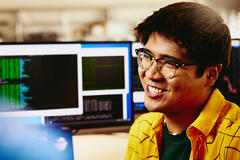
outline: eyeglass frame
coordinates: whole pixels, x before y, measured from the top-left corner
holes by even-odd
[[[170,78],[168,79],[170,79],[174,78],[177,70],[178,69],[185,66],[192,66],[197,64],[191,63],[185,63],[177,62],[171,59],[165,58],[156,58],[151,55],[152,54],[146,53],[151,51],[148,51],[148,49],[144,48],[137,48],[139,49],[135,49],[136,54],[138,57],[138,64],[142,69],[146,71],[147,70],[151,67],[154,61],[156,61],[156,62],[158,65],[158,73],[159,71],[162,75],[161,70],[162,67],[165,63],[159,63],[162,65],[159,65],[158,61],[162,60],[166,60],[164,61],[167,62],[165,61],[170,62],[172,62],[167,64],[174,66],[175,68],[176,66],[175,71],[172,77]],[[150,57],[150,63],[149,67],[145,69],[141,63],[140,65],[139,58],[139,52],[142,52]]]

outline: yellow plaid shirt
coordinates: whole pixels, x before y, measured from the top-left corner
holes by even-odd
[[[240,160],[240,109],[237,105],[225,100],[223,96],[218,89],[215,89],[209,99],[204,108],[201,112],[197,119],[187,128],[187,136],[191,142],[191,151],[190,160]],[[159,160],[159,153],[161,150],[161,145],[163,125],[163,114],[159,113],[154,113],[150,112],[142,115],[135,121],[130,130],[129,135],[129,139],[127,151],[125,159],[128,160]]]

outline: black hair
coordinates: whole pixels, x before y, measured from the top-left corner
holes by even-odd
[[[135,34],[138,40],[144,45],[146,44],[150,36],[154,31],[177,43],[180,47],[184,48],[186,57],[197,65],[197,77],[201,77],[205,71],[206,67],[215,65],[222,64],[224,70],[228,66],[230,62],[231,42],[231,38],[229,30],[227,26],[223,21],[220,15],[208,7],[198,3],[192,2],[178,2],[180,3],[175,3],[162,8],[154,12],[135,28]]]

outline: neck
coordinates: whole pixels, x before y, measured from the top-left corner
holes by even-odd
[[[170,134],[178,134],[182,132],[187,129],[187,128],[198,116],[200,112],[201,111],[191,112],[193,111],[189,112],[184,111],[180,113],[168,114],[164,114],[164,118],[165,118],[166,125]]]

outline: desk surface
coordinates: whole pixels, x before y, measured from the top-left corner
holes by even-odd
[[[108,131],[109,127],[108,129],[104,128],[98,128],[100,129],[94,131],[98,132],[101,131],[104,133],[99,133],[97,134],[93,133],[95,132],[90,130],[90,132],[86,134],[82,134],[74,135],[73,138],[74,156],[74,160],[123,160],[125,156],[127,147],[128,139],[128,132],[124,131],[123,132],[119,131],[116,131],[116,129],[112,128]],[[116,132],[112,133],[108,132],[111,130],[115,130]]]
[[[124,158],[127,147],[128,137],[128,133],[115,133],[113,134],[108,134],[110,135],[102,134],[95,134],[81,135],[77,135],[73,136],[74,157],[74,160],[123,160]]]

